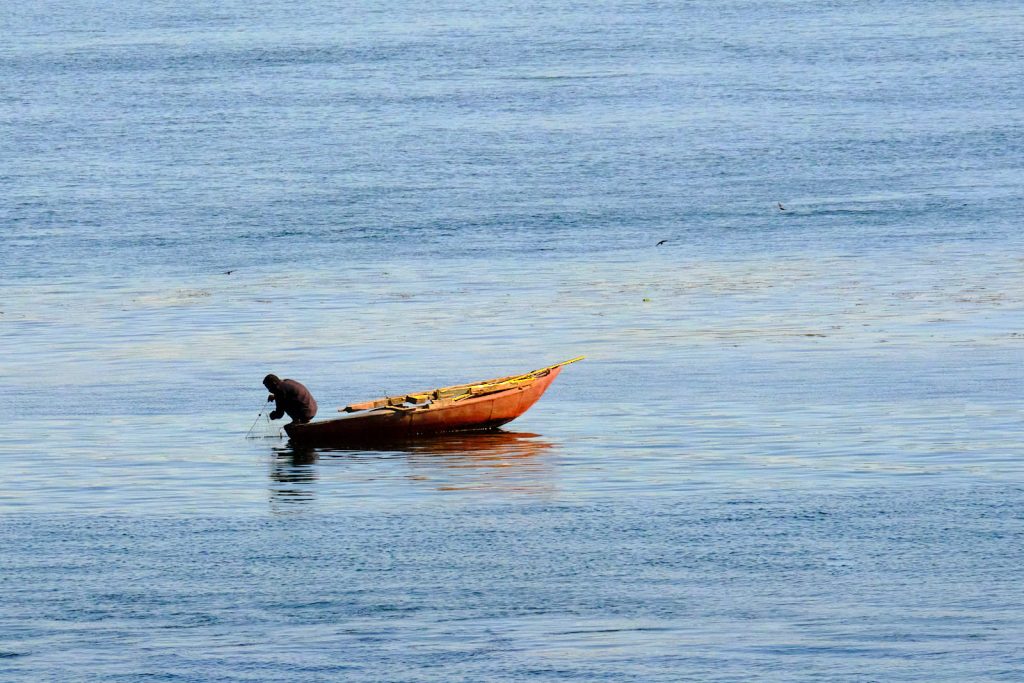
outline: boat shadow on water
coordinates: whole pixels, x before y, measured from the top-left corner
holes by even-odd
[[[276,508],[289,508],[296,504],[312,502],[319,488],[323,494],[327,487],[318,485],[329,479],[336,485],[358,487],[372,481],[377,485],[390,480],[397,487],[411,483],[418,488],[425,486],[434,491],[485,491],[542,494],[553,492],[552,465],[545,456],[556,450],[554,444],[533,433],[493,430],[486,432],[439,435],[404,441],[381,441],[347,444],[343,447],[303,447],[289,442],[284,448],[275,448],[270,472],[272,505]],[[319,470],[328,462],[349,465],[346,474],[360,474],[350,480],[328,469]]]

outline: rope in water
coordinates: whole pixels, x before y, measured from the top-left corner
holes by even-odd
[[[269,400],[263,404],[257,417],[252,425],[248,431],[245,438],[250,438],[251,433],[262,416],[266,408],[266,404],[270,402]]]

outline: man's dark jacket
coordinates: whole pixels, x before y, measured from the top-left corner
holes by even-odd
[[[270,414],[270,419],[278,419],[286,412],[294,421],[301,423],[310,421],[315,415],[317,411],[317,403],[305,386],[297,381],[284,378],[274,390],[274,396],[276,404],[276,410]]]

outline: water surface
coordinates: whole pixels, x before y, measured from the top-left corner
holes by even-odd
[[[1019,405],[1024,340],[1021,7],[1008,1],[855,4],[774,2],[430,4],[100,3],[78,0],[7,7],[0,56],[0,373],[8,402],[0,432],[0,677],[22,680],[689,680],[1018,680],[1021,676],[1022,421]],[[374,450],[294,451],[265,420],[245,439],[266,395],[259,381],[269,371],[307,383],[326,415],[352,401],[523,371],[582,354],[533,409],[503,432]]]

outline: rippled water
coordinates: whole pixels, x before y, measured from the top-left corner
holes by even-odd
[[[0,677],[26,680],[686,680],[1019,680],[1024,671],[1020,590],[1024,491],[1021,348],[1024,341],[1021,8],[1016,4],[729,2],[331,5],[40,3],[7,8],[0,57],[0,374],[9,400],[0,432]],[[431,440],[386,450],[295,452],[265,420],[245,439],[265,396],[259,380],[269,371],[304,381],[326,415],[354,400],[526,370],[580,354],[539,403],[502,433]]]

